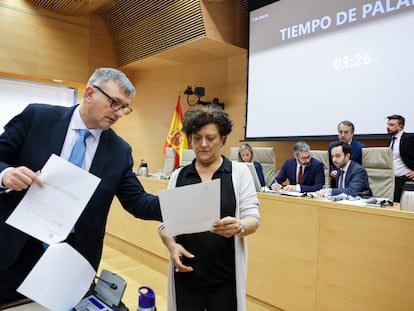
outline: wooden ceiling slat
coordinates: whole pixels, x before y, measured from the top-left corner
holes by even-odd
[[[203,18],[201,8],[200,0],[194,1],[183,0],[179,1],[152,1],[136,0],[134,6],[129,5],[122,10],[122,16],[120,19],[120,7],[107,5],[102,11],[102,15],[105,20],[114,43],[117,47],[118,51],[119,62],[121,66],[139,60],[166,50],[197,38],[205,36],[205,31]]]
[[[117,54],[119,66],[125,66],[139,62],[150,57],[157,57],[162,62],[158,54],[168,58],[167,63],[180,56],[177,52],[167,53],[171,50],[176,50],[177,46],[182,50],[189,45],[193,46],[198,41],[209,42],[204,51],[190,48],[185,53],[189,58],[205,60],[209,58],[225,57],[239,51],[239,47],[226,44],[239,43],[231,37],[235,24],[227,23],[221,24],[221,29],[217,29],[210,16],[205,15],[207,6],[217,13],[222,4],[224,11],[218,13],[228,12],[229,5],[238,6],[237,11],[241,20],[247,20],[248,12],[248,0],[229,0],[216,3],[206,0],[68,0],[31,0],[36,4],[57,14],[68,15],[82,15],[86,12],[98,11],[104,20]],[[210,38],[214,40],[204,40]]]

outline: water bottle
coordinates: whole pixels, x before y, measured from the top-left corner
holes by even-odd
[[[408,181],[404,184],[400,202],[400,206],[401,210],[414,212],[414,181]]]
[[[147,177],[148,175],[148,167],[147,163],[143,162],[141,162],[138,173],[139,176],[142,176]]]
[[[137,311],[156,311],[155,300],[155,294],[153,290],[149,287],[145,286],[141,286],[138,290],[139,294]]]

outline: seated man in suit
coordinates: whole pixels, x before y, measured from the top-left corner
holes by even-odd
[[[344,142],[337,142],[332,145],[331,154],[332,161],[339,172],[338,176],[336,179],[336,187],[334,188],[323,189],[318,191],[318,195],[323,196],[332,196],[344,193],[351,196],[364,195],[372,196],[372,192],[369,186],[368,175],[364,167],[351,159],[352,146]]]
[[[332,146],[339,141],[349,144],[352,148],[351,160],[352,160],[362,165],[362,148],[367,147],[353,138],[355,128],[353,123],[345,120],[339,123],[337,128],[338,130],[338,141],[332,142],[329,144],[328,149],[330,168],[331,186],[335,186],[336,182],[336,178],[338,173],[338,171],[333,162],[332,163],[331,152]]]
[[[322,163],[316,159],[312,158],[309,145],[302,141],[298,141],[293,148],[293,157],[286,160],[279,173],[271,184],[271,190],[280,190],[302,192],[313,192],[322,188],[325,181],[324,168]],[[282,183],[286,181],[288,179],[290,184],[282,187]]]

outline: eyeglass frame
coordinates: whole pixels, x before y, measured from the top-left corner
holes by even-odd
[[[115,111],[122,111],[124,115],[128,115],[134,110],[128,106],[130,105],[123,105],[118,101],[114,99],[99,87],[95,85],[92,85],[92,87],[97,89],[110,100],[110,107]],[[118,105],[119,105],[119,107],[115,107]]]

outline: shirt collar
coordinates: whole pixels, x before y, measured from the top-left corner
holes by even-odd
[[[345,165],[346,166],[342,168],[342,170],[345,174],[347,172],[349,167],[352,160],[351,160]]]
[[[69,127],[73,130],[87,129],[87,128],[80,115],[80,105],[78,105],[75,109],[70,122],[70,126]],[[103,130],[97,129],[92,129],[90,130],[88,129],[95,138],[97,139],[99,138],[102,131]]]
[[[393,137],[397,138],[395,139],[400,139],[402,135],[404,132],[405,131],[401,131],[399,132],[395,135]]]
[[[218,169],[217,171],[221,171],[232,172],[232,162],[228,159],[222,155],[223,161],[221,165]],[[186,176],[190,174],[198,174],[198,172],[196,170],[195,165],[196,159],[194,159],[185,173],[184,171],[184,176]]]

